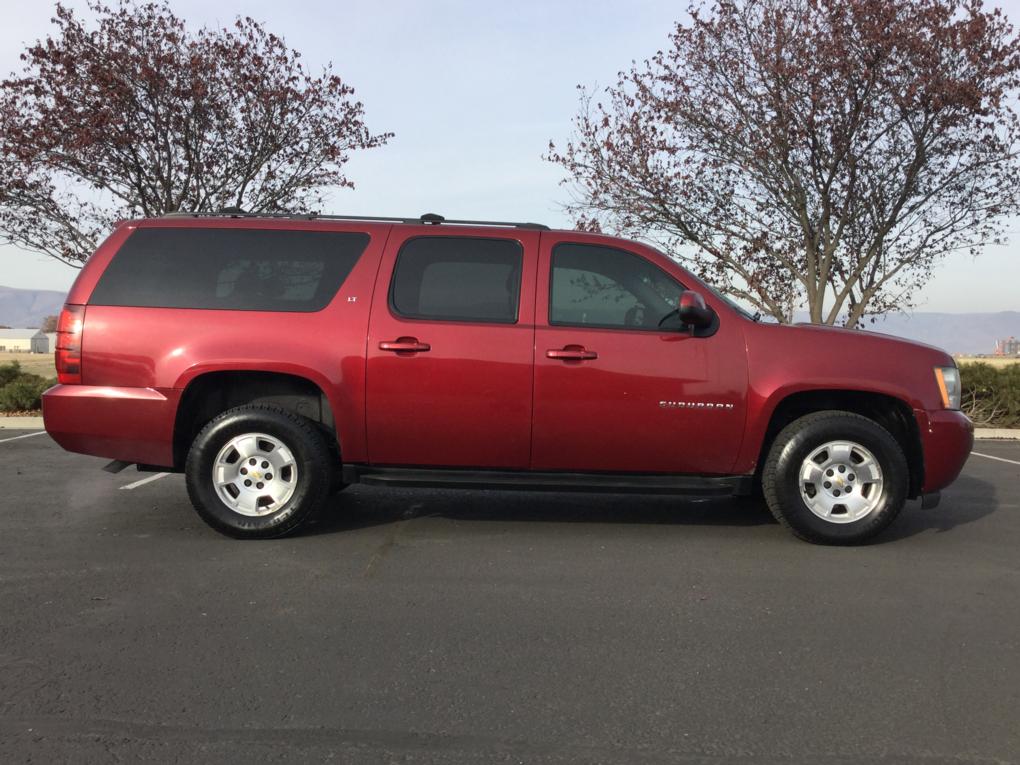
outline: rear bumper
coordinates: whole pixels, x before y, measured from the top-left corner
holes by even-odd
[[[43,414],[46,431],[61,446],[69,451],[130,462],[159,466],[173,466],[173,434],[175,417],[180,391],[167,389],[74,385],[58,385],[43,393]]]
[[[924,460],[924,480],[921,493],[926,494],[937,492],[952,483],[959,475],[972,449],[974,437],[974,425],[964,413],[954,410],[936,410],[932,411],[914,410],[921,438]]]

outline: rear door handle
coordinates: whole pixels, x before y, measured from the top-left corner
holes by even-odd
[[[547,358],[568,361],[591,360],[599,358],[597,352],[589,350],[579,345],[568,345],[561,349],[550,349],[546,351]]]
[[[417,338],[411,337],[400,337],[393,341],[381,341],[378,346],[380,350],[401,353],[411,353],[426,352],[431,350],[431,346],[427,343],[419,342]]]

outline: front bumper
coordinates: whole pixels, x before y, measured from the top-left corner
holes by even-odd
[[[57,385],[43,393],[43,414],[46,431],[59,445],[70,451],[134,463],[161,466],[173,466],[173,439],[174,423],[180,391],[168,389],[75,385]]]
[[[922,487],[922,494],[929,494],[937,492],[952,483],[959,475],[972,449],[974,438],[974,426],[970,419],[959,410],[914,410],[921,438],[924,462],[924,479]]]

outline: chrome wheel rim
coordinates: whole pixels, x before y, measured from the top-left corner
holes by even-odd
[[[840,524],[852,523],[867,517],[879,507],[883,496],[883,479],[881,467],[873,454],[860,444],[850,441],[831,441],[817,448],[803,461],[800,472],[800,490],[802,499],[811,512],[828,522]]]
[[[298,473],[296,461],[290,449],[279,438],[263,433],[247,433],[231,439],[219,452],[212,468],[212,480],[218,496],[228,508],[242,515],[255,517],[269,515],[281,509],[292,497],[297,487]]]

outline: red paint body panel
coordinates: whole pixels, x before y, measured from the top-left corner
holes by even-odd
[[[745,322],[747,355],[749,372],[747,428],[743,447],[733,469],[737,473],[750,473],[756,468],[770,418],[781,401],[791,395],[812,391],[855,391],[880,394],[897,399],[912,409],[934,409],[942,407],[933,369],[937,366],[951,366],[955,363],[949,355],[939,349],[875,333],[809,325],[782,325]]]
[[[537,470],[565,470],[721,474],[728,474],[740,449],[744,427],[747,370],[742,326],[745,322],[708,294],[705,301],[718,311],[726,310],[716,334],[702,338],[679,332],[549,326],[550,265],[551,251],[559,242],[576,240],[575,232],[549,232],[542,235],[536,308],[535,403],[532,467]],[[688,287],[699,288],[676,263],[643,246],[606,237],[588,237],[586,242],[619,248],[647,258]],[[575,361],[547,358],[546,351],[577,345],[597,354],[596,359]],[[667,408],[660,403],[672,401],[724,404],[722,408]]]
[[[364,461],[367,455],[364,427],[365,341],[376,273],[390,225],[354,225],[316,221],[254,221],[235,219],[201,221],[201,226],[332,231],[365,231],[371,236],[368,246],[330,304],[319,312],[273,312],[89,306],[82,336],[82,375],[85,386],[111,386],[120,389],[155,389],[175,391],[173,406],[165,408],[158,432],[169,435],[161,461],[138,458],[132,461],[172,465],[172,437],[178,398],[188,384],[203,373],[223,371],[281,372],[313,381],[325,393],[336,422],[339,441],[344,444],[345,459]],[[86,303],[102,270],[133,229],[142,226],[195,226],[195,221],[170,219],[121,225],[87,263],[68,298]],[[92,448],[79,437],[69,449],[124,460],[122,449],[113,455],[107,437],[97,438]],[[78,423],[94,415],[96,432],[115,428],[119,417],[109,423],[97,413],[91,415],[86,401],[81,400]],[[61,418],[74,405],[62,401]],[[48,430],[52,419],[43,407]]]
[[[70,451],[153,465],[173,465],[172,446],[174,418],[180,392],[170,389],[77,385],[58,385],[46,391],[43,400],[43,412],[47,431],[58,444]]]
[[[532,406],[532,363],[534,340],[535,255],[539,233],[525,230],[466,230],[463,235],[517,240],[524,252],[519,311],[517,324],[491,324],[413,319],[396,316],[389,306],[388,291],[397,255],[404,242],[417,237],[448,235],[433,226],[402,226],[392,232],[378,275],[367,348],[367,433],[372,464],[521,469],[529,468]],[[380,349],[379,344],[407,337],[429,345],[431,350],[420,353],[397,353]]]
[[[974,429],[973,424],[966,415],[958,411],[940,409],[931,411],[915,411],[921,436],[925,458],[925,473],[922,491],[926,493],[940,490],[951,484],[959,475],[972,449],[974,437]]]
[[[915,414],[924,454],[923,492],[939,490],[957,477],[970,451],[974,430],[964,414],[943,409],[932,367],[954,363],[939,349],[870,333],[815,327],[759,324],[740,315],[679,265],[644,245],[593,234],[484,226],[425,226],[371,222],[280,219],[181,218],[130,222],[120,226],[86,263],[67,300],[87,307],[82,336],[82,385],[57,386],[44,395],[46,429],[67,449],[126,461],[172,466],[174,429],[179,402],[188,385],[205,373],[225,371],[277,372],[302,377],[318,386],[330,403],[343,460],[356,463],[513,469],[747,475],[756,470],[771,417],[784,398],[809,391],[862,391],[895,398]],[[321,311],[306,313],[88,306],[95,285],[116,252],[136,228],[155,226],[365,232],[371,241],[333,300]],[[552,326],[548,322],[550,256],[557,241],[608,245],[644,257],[702,296],[719,317],[718,330],[708,338],[670,332]],[[389,307],[389,285],[400,245],[417,236],[494,237],[519,241],[524,254],[518,321],[513,324],[413,320],[396,316]],[[416,352],[385,350],[379,344],[412,340],[429,346]],[[586,359],[548,358],[546,351],[586,351]]]

